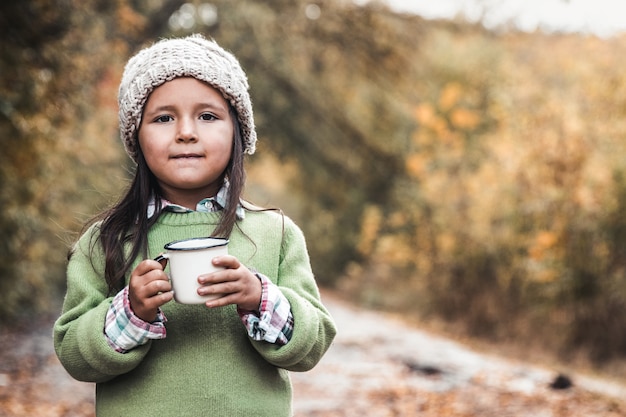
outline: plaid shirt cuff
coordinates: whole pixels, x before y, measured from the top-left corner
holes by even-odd
[[[156,320],[151,323],[146,322],[135,315],[131,308],[128,293],[128,286],[127,286],[115,296],[106,316],[104,333],[108,343],[114,350],[121,353],[125,353],[137,347],[146,343],[152,339],[162,339],[166,337],[166,329],[164,324],[167,320],[163,313],[159,308]]]
[[[262,283],[262,294],[261,301],[258,312],[238,309],[238,313],[247,330],[249,337],[256,341],[264,341],[281,345],[287,344],[291,338],[293,331],[294,321],[289,302],[277,286],[270,281],[267,277],[259,273],[255,273]]]

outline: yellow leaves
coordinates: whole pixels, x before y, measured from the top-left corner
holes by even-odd
[[[121,4],[117,12],[117,19],[119,23],[119,28],[122,30],[127,31],[129,35],[134,35],[141,32],[147,24],[146,18],[132,9],[129,5],[125,4]]]
[[[463,94],[461,83],[453,82],[445,85],[440,95],[439,100],[439,107],[441,111],[445,112],[450,111],[453,107],[457,105]]]
[[[396,266],[397,267],[409,264],[414,260],[415,251],[409,241],[410,237],[405,235],[383,235],[378,238],[375,255],[377,260],[379,260],[383,263]]]
[[[434,120],[436,116],[434,107],[429,103],[421,103],[417,105],[414,112],[415,118],[421,125],[428,126],[432,126]]]
[[[443,232],[437,236],[438,249],[445,253],[452,253],[456,247],[456,237],[453,233],[449,232]]]
[[[441,116],[431,104],[427,103],[420,103],[415,109],[415,118],[419,123],[421,128],[425,128],[430,130],[440,137],[447,133],[448,129],[446,120]]]
[[[371,205],[366,207],[363,213],[363,219],[361,223],[361,232],[358,247],[358,249],[361,254],[366,256],[371,254],[375,246],[376,241],[382,222],[382,212],[378,206]]]
[[[423,154],[417,153],[413,153],[408,156],[405,162],[405,168],[407,173],[411,176],[416,178],[420,178],[424,176],[426,172],[427,168],[427,164],[429,159]]]
[[[293,180],[298,177],[299,173],[297,164],[294,161],[280,160],[272,154],[268,153],[263,153],[256,158],[255,161],[248,166],[248,184],[252,185],[252,188],[258,188],[262,189],[266,199],[268,194],[272,196],[283,194],[289,194],[289,187]]]
[[[455,81],[443,86],[438,96],[436,103],[422,102],[415,106],[413,114],[419,126],[413,137],[413,142],[420,147],[430,143],[438,143],[458,149],[463,147],[463,132],[471,132],[478,128],[481,122],[481,116],[479,112],[472,108],[474,94],[470,91],[465,91],[463,86]]]
[[[533,244],[528,250],[530,258],[537,260],[543,259],[546,255],[546,252],[553,248],[557,244],[558,240],[558,235],[551,231],[540,231],[536,236],[534,240]]]
[[[375,258],[377,262],[398,266],[405,265],[414,259],[415,250],[409,241],[411,237],[401,233],[394,233],[384,229],[402,226],[406,221],[406,216],[397,212],[388,217],[384,217],[382,210],[379,206],[369,205],[364,210],[361,225],[361,231],[357,249],[362,255]]]
[[[549,283],[553,282],[559,278],[559,268],[556,267],[556,263],[559,259],[563,250],[559,245],[559,234],[553,231],[543,230],[537,233],[532,241],[531,245],[528,249],[529,261],[528,267],[529,273],[529,279],[535,282],[542,283]]]
[[[450,115],[450,120],[452,125],[457,128],[463,130],[473,130],[477,128],[480,123],[480,116],[474,111],[467,109],[462,108],[458,108],[453,110]]]

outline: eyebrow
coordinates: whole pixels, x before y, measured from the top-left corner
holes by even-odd
[[[212,103],[197,103],[196,107],[199,108],[207,108],[228,112],[228,107],[224,106],[220,103],[216,104]]]
[[[195,105],[193,109],[209,109],[217,111],[221,111],[225,113],[229,113],[228,107],[220,104],[209,103],[205,102],[200,102]],[[164,111],[168,111],[172,112],[175,111],[177,106],[169,104],[159,106],[153,109],[150,109],[150,114],[163,112]],[[147,115],[148,113],[146,110],[145,112]]]

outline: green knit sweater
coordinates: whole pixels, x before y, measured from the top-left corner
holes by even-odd
[[[89,251],[99,230],[97,226],[92,227],[77,243],[68,265],[67,290],[62,313],[54,326],[54,343],[56,352],[65,369],[77,380],[96,382],[96,413],[100,417],[168,416],[290,416],[292,391],[287,371],[307,371],[315,366],[329,347],[336,333],[335,324],[322,303],[311,269],[303,235],[298,227],[287,217],[274,212],[248,211],[231,235],[228,250],[244,264],[269,277],[289,300],[294,318],[294,331],[289,343],[284,346],[251,340],[233,305],[210,310],[203,305],[183,305],[172,301],[161,307],[167,318],[167,338],[154,340],[125,354],[118,353],[108,345],[103,332],[106,314],[112,300],[103,277],[104,262],[99,243],[94,251]],[[219,220],[219,213],[166,213],[162,214],[150,231],[148,238],[150,258],[157,256],[169,241],[208,235]]]

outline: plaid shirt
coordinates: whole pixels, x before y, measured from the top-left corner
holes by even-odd
[[[264,341],[281,345],[287,344],[292,336],[294,322],[289,302],[277,286],[262,274],[254,273],[260,279],[262,286],[262,296],[258,312],[238,309],[238,314],[247,330],[249,337],[257,341]],[[155,322],[149,323],[144,321],[135,315],[130,306],[127,286],[115,296],[106,316],[104,333],[110,346],[118,352],[125,353],[138,346],[145,344],[151,339],[162,339],[166,337],[166,331],[165,324],[168,320],[159,308]],[[215,198],[202,199],[197,205],[196,210],[205,212],[221,210],[224,206],[225,198],[228,191],[228,185],[226,182]],[[184,213],[193,211],[189,209],[163,200],[161,205],[165,210]],[[149,217],[155,214],[155,205],[153,201],[148,208]],[[244,211],[241,205],[237,211],[238,218],[243,218]]]

